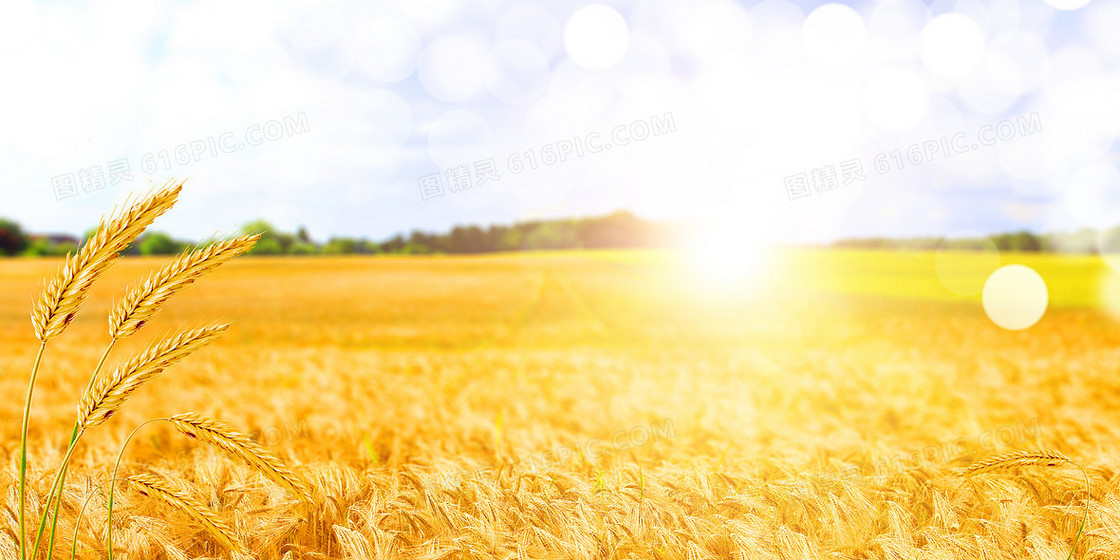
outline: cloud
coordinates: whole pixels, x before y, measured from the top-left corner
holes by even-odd
[[[398,1],[368,5],[341,1],[148,3],[142,6],[115,0],[45,7],[23,0],[0,5],[0,71],[11,86],[0,90],[0,163],[6,171],[0,206],[35,230],[74,231],[152,177],[191,176],[190,218],[171,219],[161,226],[196,237],[250,218],[265,217],[286,228],[307,223],[316,235],[390,235],[393,231],[505,220],[557,210],[581,215],[626,207],[657,218],[736,220],[735,216],[771,216],[775,238],[798,239],[952,229],[958,222],[1002,228],[1008,219],[1046,224],[1040,204],[1086,225],[1107,219],[1084,210],[1101,201],[1120,121],[1114,102],[1120,92],[1116,40],[1098,23],[1116,4],[1098,2],[1056,19],[1053,7],[1007,1],[927,5],[916,0],[840,5],[768,0],[744,6],[730,0],[644,1],[606,6],[568,0],[540,5],[494,0],[470,6],[456,0]],[[908,164],[909,148],[1034,112],[1041,116],[1042,132],[966,153]],[[613,128],[667,115],[674,119],[675,132],[549,163],[531,160],[596,133],[607,139]],[[852,159],[861,159],[869,179],[791,201],[784,179]],[[58,201],[51,180],[124,158],[129,161],[135,180]],[[493,158],[501,179],[424,201],[418,178]],[[309,130],[264,143],[246,142],[249,128],[305,114]],[[1076,171],[1107,161],[1080,174],[1074,198],[1061,195]],[[209,147],[225,136],[239,148],[228,152]],[[876,157],[895,169],[886,175],[875,173]],[[530,168],[514,174],[509,167],[514,155]],[[201,143],[208,147],[201,156],[179,157]]]

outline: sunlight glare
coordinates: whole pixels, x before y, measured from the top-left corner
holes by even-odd
[[[771,271],[773,258],[771,245],[758,229],[746,223],[736,223],[707,228],[694,234],[683,248],[689,271],[695,282],[709,292],[730,293],[744,293],[757,291]]]

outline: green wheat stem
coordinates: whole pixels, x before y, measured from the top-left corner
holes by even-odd
[[[644,501],[645,488],[644,481],[644,472],[641,466],[639,464],[640,488],[640,497],[639,502]]]
[[[37,554],[41,543],[41,538],[44,531],[49,510],[44,510],[41,518],[39,527],[32,551],[31,560],[37,558]],[[56,491],[60,490],[59,486],[62,478],[56,476],[55,480],[47,496],[46,504],[48,508],[53,500]],[[72,457],[73,453],[76,448],[76,444],[72,443],[68,448],[62,462],[60,469],[64,468]],[[78,433],[80,438],[81,432]]]
[[[79,510],[75,523],[74,536],[72,540],[72,545],[71,560],[75,560],[79,533],[80,525],[85,510],[94,494],[92,492],[83,502],[82,506]],[[94,489],[101,489],[106,483],[116,482],[114,481],[104,481],[98,484]]]
[[[67,472],[67,468],[73,452],[82,433],[76,420],[72,433],[69,445],[65,456],[59,468],[54,482],[46,499],[46,507],[41,518],[35,541],[34,552],[38,551],[45,528],[46,521],[53,501],[54,508],[48,544],[48,558],[52,557],[57,524],[57,519],[62,499],[62,490]],[[87,385],[85,392],[89,392],[102,368],[107,357],[116,342],[115,338],[109,343],[101,356]],[[34,553],[32,559],[36,558]]]
[[[21,560],[26,560],[25,506],[27,453],[27,440],[30,411],[35,383],[44,350],[46,345],[45,340],[39,347],[32,369],[25,399],[22,421],[20,452],[19,499],[19,535]]]
[[[721,468],[725,458],[732,446],[732,443],[728,443],[724,450],[721,453],[717,462],[716,466],[714,470],[717,471]]]
[[[500,453],[500,448],[502,443],[504,420],[504,410],[499,410],[496,416],[495,423],[494,443],[495,449],[495,453]]]
[[[68,470],[68,465],[64,462],[60,467],[58,474],[59,482],[57,495],[52,518],[50,536],[49,534],[47,558],[53,558],[54,540],[56,533],[58,515],[61,505],[64,485]],[[92,373],[83,394],[88,393],[92,388],[108,356],[117,341],[114,337],[106,347]],[[75,445],[79,436],[79,423],[75,422],[70,441],[71,446]],[[42,535],[42,523],[38,534]],[[35,544],[38,546],[38,536]],[[48,496],[48,505],[51,500]]]
[[[170,421],[166,418],[154,418],[145,421],[138,425],[129,435],[122,444],[109,479],[111,481],[116,480],[118,470],[126,448],[128,444],[139,430],[150,423],[160,421]],[[107,525],[107,536],[108,556],[109,560],[113,560],[112,529],[112,514],[114,499],[115,484],[110,484],[108,502]]]
[[[1079,463],[1069,462],[1082,471],[1086,485],[1086,499],[1085,508],[1082,520],[1069,555],[1067,556],[1067,560],[1071,560],[1083,534],[1087,521],[1089,510],[1089,506],[1091,498],[1091,488],[1089,476],[1083,467]]]
[[[56,496],[54,496],[54,510],[52,516],[48,545],[48,551],[47,558],[52,558],[54,542],[56,531],[58,515],[62,504],[63,490],[67,473],[67,464],[60,465],[58,476],[58,491]],[[79,426],[75,424],[71,436],[69,446],[75,446],[78,435]],[[42,535],[42,521],[41,519],[39,534]]]
[[[56,491],[59,497],[55,512],[57,515],[57,507],[61,502],[61,477],[57,476],[54,481],[47,496],[46,502],[46,506],[41,517],[39,526],[34,544],[31,560],[36,558],[44,531],[51,504],[55,501]],[[71,459],[76,448],[76,437],[68,447],[65,454],[60,467],[60,472],[65,469]],[[77,434],[79,438],[82,431]]]
[[[368,434],[363,433],[363,443],[372,463],[376,464],[378,461],[373,445],[368,435]]]

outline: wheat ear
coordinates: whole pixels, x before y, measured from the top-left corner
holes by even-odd
[[[186,252],[130,290],[114,308],[109,317],[109,322],[111,341],[102,358],[102,362],[117,340],[132,335],[151,319],[170,296],[186,287],[207,272],[251,248],[260,236],[244,236],[218,242],[192,252]],[[58,511],[56,507],[52,525],[49,555],[53,549],[53,537]],[[90,391],[100,369],[100,361],[85,390]],[[59,472],[60,482],[65,478],[65,464]],[[75,427],[73,439],[78,435],[80,425]]]
[[[1071,460],[1059,451],[1051,449],[1034,449],[1007,453],[986,459],[975,463],[966,469],[962,474],[967,477],[987,472],[1030,466],[1044,466],[1051,467],[1065,464],[1069,464],[1079,469],[1082,473],[1085,480],[1086,498],[1083,516],[1072,546],[1066,560],[1071,560],[1079,544],[1088,520],[1089,503],[1092,498],[1090,478],[1086,470],[1079,464]]]
[[[189,495],[174,488],[155,476],[144,474],[130,476],[127,480],[134,489],[142,494],[162,501],[184,512],[202,526],[224,546],[230,551],[243,554],[245,550],[230,526],[224,522],[211,510]]]
[[[176,429],[185,435],[221,449],[238,457],[267,478],[290,492],[303,501],[310,501],[306,485],[283,461],[248,437],[235,431],[228,425],[198,413],[186,413],[172,416],[169,420]]]
[[[74,255],[68,255],[63,266],[47,286],[32,312],[32,322],[36,336],[43,343],[62,333],[71,321],[88,295],[91,285],[119,256],[154,220],[172,207],[175,203],[182,187],[182,183],[169,182],[146,198],[128,208],[123,213],[103,218],[92,237]]]
[[[151,319],[170,296],[188,286],[201,276],[238,255],[252,248],[260,235],[247,235],[219,242],[189,253],[185,252],[163,268],[153,273],[143,282],[133,287],[114,308],[109,317],[109,333],[114,340],[132,335]]]
[[[1028,466],[1054,466],[1073,462],[1058,450],[1046,449],[1034,449],[1011,452],[992,457],[975,463],[970,466],[963,472],[963,476],[971,476],[996,470],[1003,470]]]
[[[165,369],[216,338],[228,328],[228,324],[210,326],[182,333],[174,337],[163,340],[118,366],[110,376],[101,379],[88,391],[82,397],[78,406],[78,423],[81,431],[105,422],[120,408],[125,400],[139,387],[159,374]]]
[[[93,236],[73,255],[68,254],[64,264],[46,287],[38,302],[32,307],[31,320],[36,337],[41,343],[31,372],[24,404],[20,443],[19,482],[19,523],[20,559],[27,559],[25,524],[25,498],[27,455],[27,437],[30,412],[39,366],[47,341],[61,334],[70,323],[86,298],[93,283],[119,255],[130,244],[157,218],[173,206],[182,187],[182,181],[177,184],[171,181],[118,216],[114,215],[102,219]]]

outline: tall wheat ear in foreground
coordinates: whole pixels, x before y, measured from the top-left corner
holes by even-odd
[[[1089,503],[1091,496],[1090,480],[1084,468],[1059,451],[1051,449],[1031,449],[1005,453],[979,461],[966,468],[963,475],[969,477],[987,473],[1005,472],[1025,467],[1055,467],[1069,464],[1080,469],[1085,478],[1086,495],[1085,500],[1085,508],[1081,523],[1069,553],[1067,560],[1072,558],[1080,542],[1088,519]]]
[[[103,219],[90,239],[74,255],[68,255],[61,269],[49,280],[31,315],[34,332],[40,344],[31,372],[23,410],[19,460],[19,559],[53,558],[67,467],[83,434],[113,418],[130,396],[167,369],[220,336],[229,325],[217,324],[186,331],[151,344],[147,349],[117,365],[108,376],[99,374],[115,343],[138,332],[159,312],[165,301],[209,271],[252,248],[260,236],[248,235],[213,242],[187,251],[125,292],[109,314],[109,340],[83,391],[78,396],[76,419],[67,450],[56,470],[50,491],[39,502],[41,511],[27,512],[28,427],[37,374],[48,342],[63,333],[89,295],[92,284],[151,223],[175,204],[183,183],[171,181],[153,191],[134,204]],[[184,435],[227,451],[304,503],[309,502],[306,484],[278,457],[226,425],[196,412],[165,418],[154,418],[141,423],[122,444],[117,460],[105,481],[108,485],[107,528],[104,550],[97,552],[113,559],[112,526],[113,496],[118,480],[117,473],[127,444],[142,427],[154,422],[167,422]],[[191,517],[221,549],[231,554],[249,553],[228,524],[183,486],[146,473],[126,477],[131,488]],[[77,554],[77,530],[81,526],[79,514],[71,547],[71,559]],[[33,534],[27,529],[29,519],[38,519],[38,527]]]

